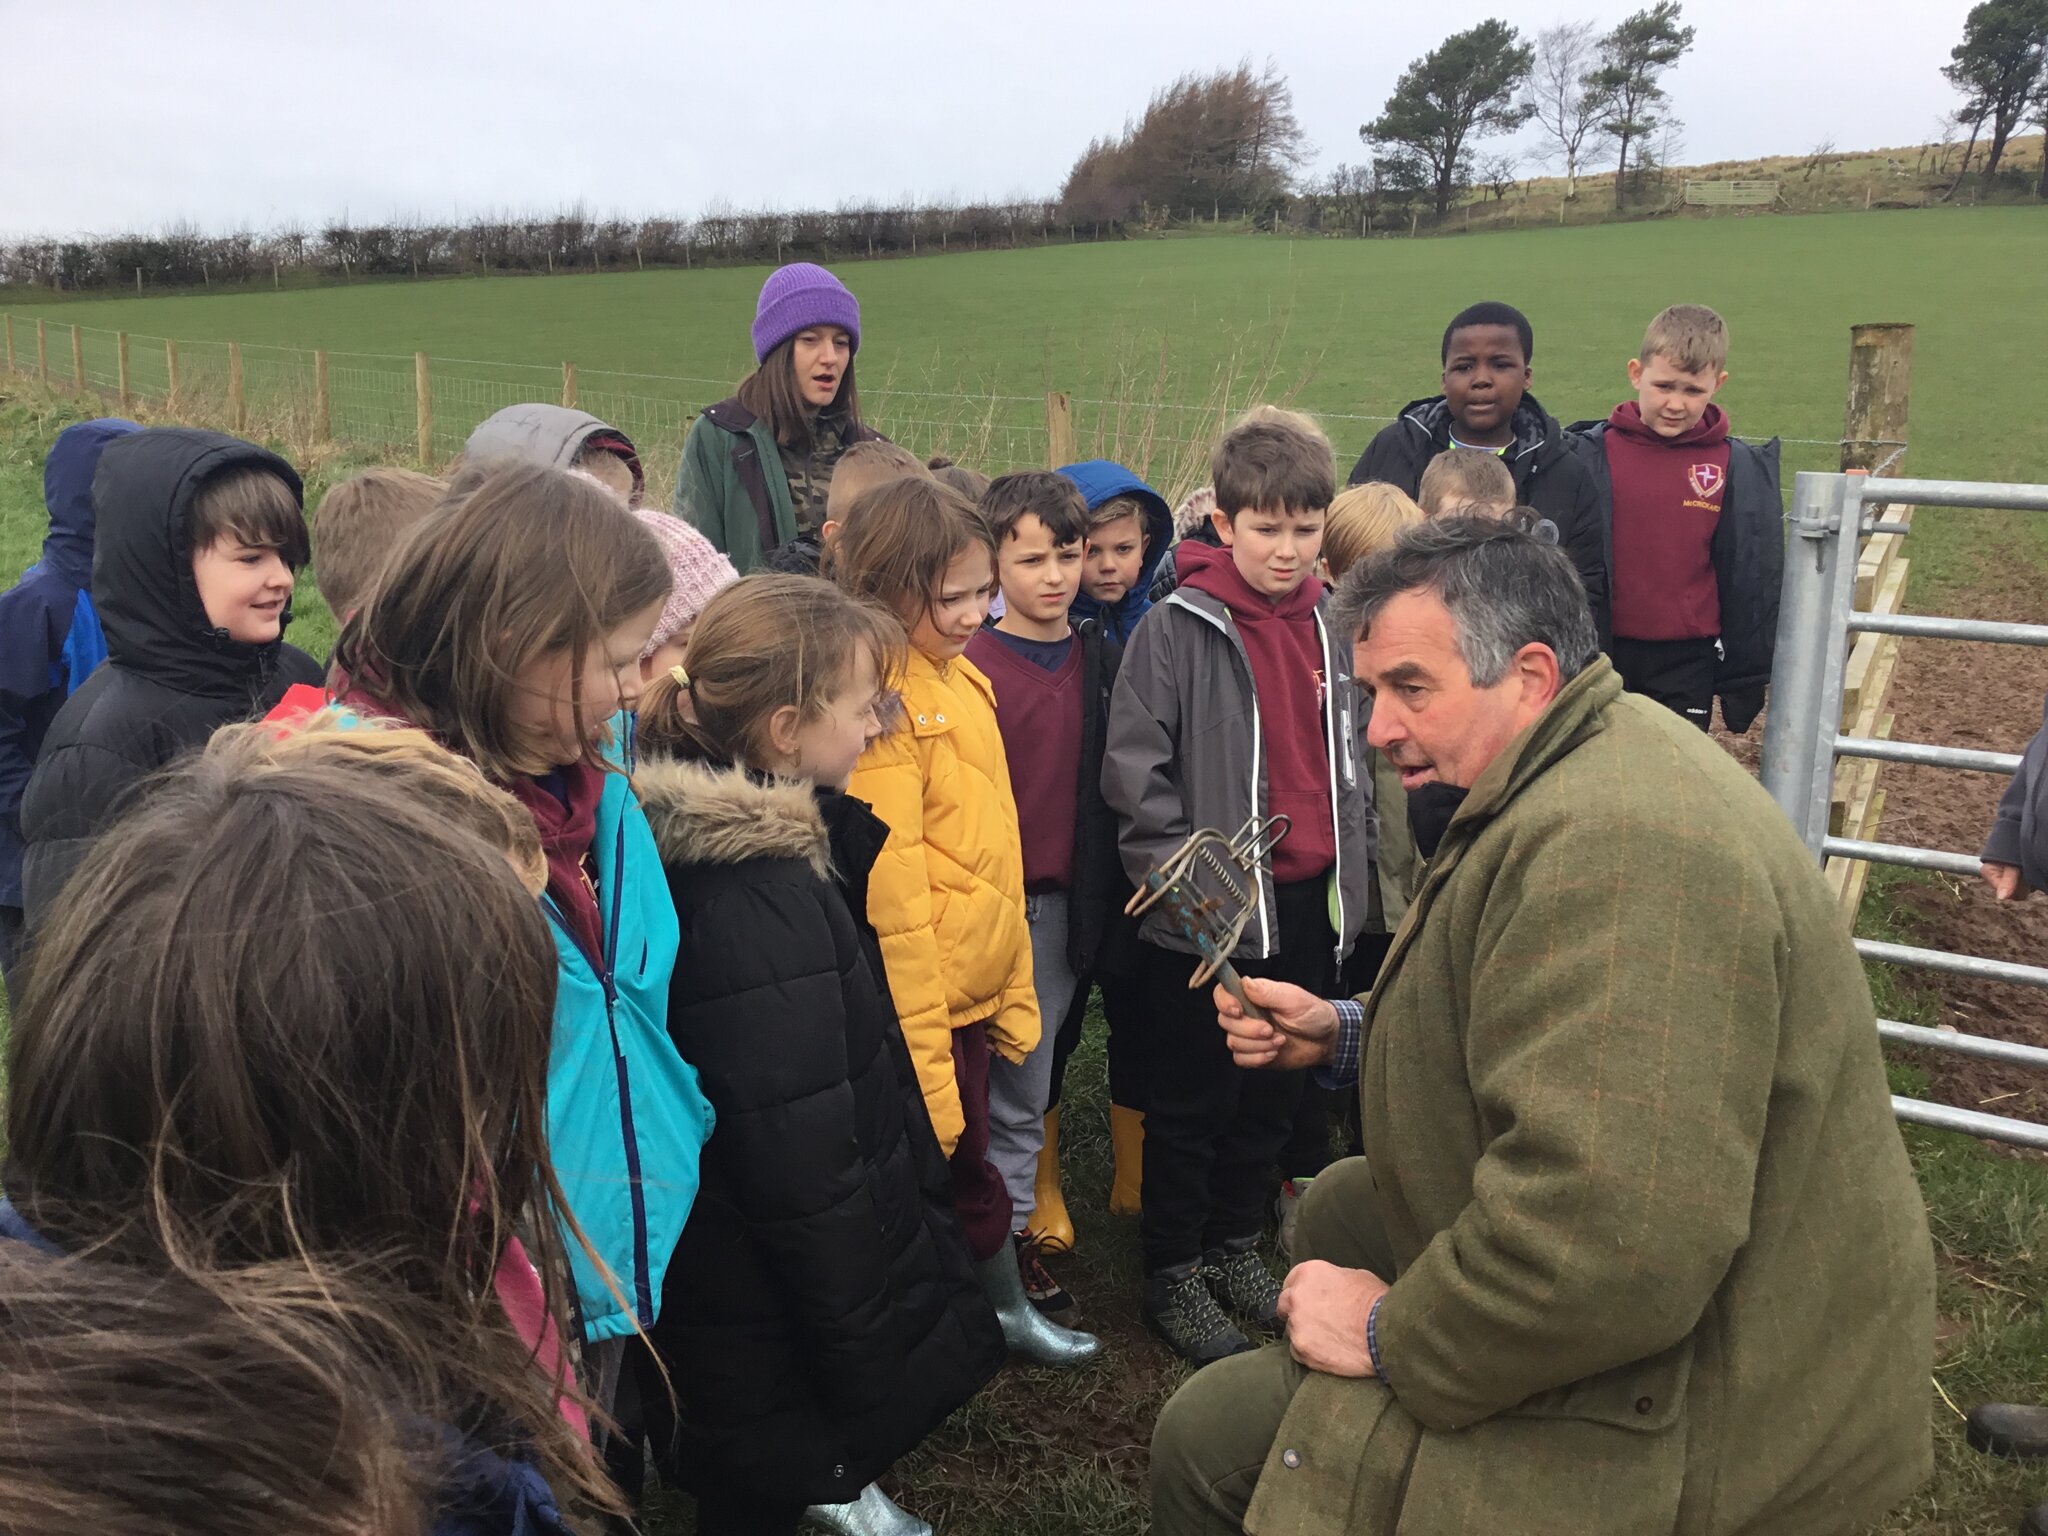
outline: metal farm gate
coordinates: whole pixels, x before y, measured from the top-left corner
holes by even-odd
[[[1848,734],[1841,728],[1845,675],[1854,635],[1864,633],[2048,647],[2048,626],[1876,612],[1858,608],[1855,587],[1863,539],[1905,533],[1909,523],[1881,520],[1883,507],[1964,507],[2048,513],[2048,486],[1803,473],[1796,477],[1762,766],[1762,783],[1789,817],[1815,857],[1861,860],[1975,878],[1981,861],[1970,853],[1914,847],[1831,834],[1829,823],[1838,758],[1859,758],[2010,776],[2020,764],[2019,755],[1883,739],[1882,734]],[[2048,989],[2048,968],[1859,938],[1855,948],[1868,960]],[[2048,1125],[1894,1096],[1893,1110],[1903,1120],[2048,1150]],[[2048,1049],[1881,1019],[1878,1029],[1885,1040],[2048,1070]]]

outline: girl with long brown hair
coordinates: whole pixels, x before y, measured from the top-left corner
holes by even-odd
[[[678,929],[655,847],[625,772],[633,708],[642,686],[639,663],[671,588],[655,538],[600,485],[554,469],[516,465],[487,474],[471,493],[420,524],[394,554],[364,605],[347,623],[335,652],[335,682],[352,705],[412,722],[479,766],[529,811],[547,859],[543,905],[559,956],[545,1122],[568,1205],[601,1263],[572,1248],[577,1310],[596,1397],[609,1409],[625,1342],[654,1323],[667,1262],[697,1189],[698,1154],[710,1130],[710,1109],[664,1027]]]
[[[689,429],[679,469],[672,510],[692,523],[745,574],[753,569],[816,570],[830,482],[838,459],[853,443],[881,436],[863,422],[855,378],[855,357],[861,342],[859,302],[831,272],[807,262],[778,268],[763,284],[751,332],[757,366],[732,397],[706,408]]]
[[[361,1412],[390,1418],[351,1443],[390,1439],[410,1469],[396,1480],[424,1491],[423,1527],[458,1503],[475,1511],[474,1532],[551,1527],[554,1497],[602,1511],[617,1505],[582,1432],[582,1398],[553,1344],[567,1304],[566,1237],[531,1213],[565,1204],[545,1139],[555,952],[529,886],[538,853],[513,804],[430,744],[301,739],[280,746],[266,725],[224,731],[108,832],[68,884],[39,939],[9,1043],[8,1155],[0,1250],[50,1252],[196,1286],[254,1329],[275,1311],[241,1288],[259,1283],[290,1296],[288,1327],[269,1341],[318,1374],[376,1384]],[[147,1408],[115,1381],[97,1410],[117,1427]],[[138,1340],[132,1373],[149,1378],[154,1345]],[[524,1330],[508,1304],[532,1301]]]

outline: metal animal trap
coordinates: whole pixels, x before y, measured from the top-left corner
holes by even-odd
[[[1231,838],[1213,829],[1198,829],[1148,874],[1143,886],[1125,907],[1128,914],[1141,915],[1163,903],[1167,914],[1198,949],[1199,962],[1188,984],[1191,991],[1214,979],[1221,982],[1251,1018],[1266,1021],[1267,1015],[1247,999],[1240,977],[1228,959],[1249,921],[1257,914],[1261,896],[1260,870],[1292,823],[1282,814],[1266,818],[1252,817]]]

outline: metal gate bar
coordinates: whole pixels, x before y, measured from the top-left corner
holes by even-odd
[[[1882,505],[1946,506],[2048,512],[2048,486],[1799,473],[1795,481],[1762,770],[1763,782],[1817,860],[1835,857],[1930,870],[1974,879],[1982,869],[1975,855],[1830,835],[1829,814],[1838,757],[1856,757],[1983,773],[2012,774],[2021,762],[2017,754],[1884,740],[1841,731],[1844,676],[1852,634],[1865,633],[2048,647],[2048,625],[1860,612],[1854,602],[1860,540],[1874,533],[1906,533],[1912,525],[1873,514]],[[1859,938],[1856,950],[1867,960],[2048,989],[2048,968]],[[2048,1125],[1894,1096],[1898,1119],[2048,1150]],[[1878,1031],[1885,1040],[2023,1066],[2048,1069],[2048,1049],[1882,1019]]]

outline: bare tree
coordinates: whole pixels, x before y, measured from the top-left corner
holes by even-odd
[[[1566,200],[1577,198],[1576,182],[1581,166],[1607,149],[1611,99],[1605,91],[1588,80],[1598,56],[1599,29],[1593,21],[1560,23],[1537,32],[1532,74],[1524,99],[1546,142],[1546,158],[1564,169]]]
[[[1522,157],[1519,153],[1510,150],[1493,153],[1481,159],[1477,173],[1477,180],[1488,189],[1496,202],[1504,200],[1506,193],[1515,183]]]
[[[1829,163],[1837,158],[1836,144],[1832,136],[1823,139],[1811,149],[1803,162],[1802,181],[1810,181],[1817,170],[1824,171]]]

